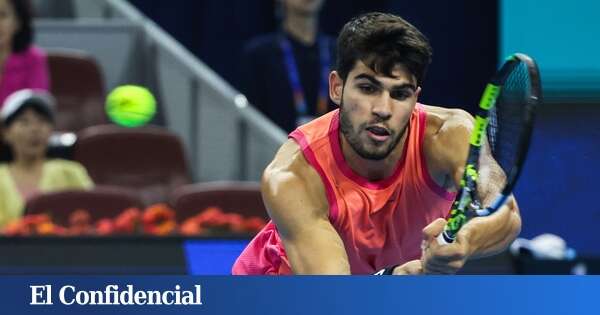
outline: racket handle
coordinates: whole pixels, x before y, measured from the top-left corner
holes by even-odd
[[[453,243],[454,240],[449,238],[446,236],[445,235],[444,230],[443,232],[439,234],[436,238],[437,241],[439,245],[446,245],[452,243]]]
[[[485,208],[476,210],[477,216],[487,216],[493,213],[503,205],[508,199],[508,195],[501,194],[494,200],[490,206]],[[454,238],[447,236],[444,229],[436,238],[439,245],[446,245],[454,242]]]

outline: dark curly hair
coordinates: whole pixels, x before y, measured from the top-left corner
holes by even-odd
[[[432,50],[428,40],[418,29],[400,17],[395,15],[377,12],[373,12],[356,17],[347,23],[341,31],[337,41],[337,71],[342,79],[346,80],[349,73],[359,59],[375,72],[390,76],[394,66],[399,63],[404,65],[417,79],[417,83],[421,84],[424,79],[427,68],[431,61]]]

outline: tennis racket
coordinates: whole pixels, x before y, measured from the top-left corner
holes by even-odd
[[[541,100],[541,88],[538,68],[534,60],[526,55],[518,53],[509,57],[487,85],[481,98],[473,129],[470,138],[469,151],[464,173],[460,182],[460,188],[447,218],[447,224],[437,240],[441,244],[452,243],[462,226],[473,217],[490,215],[500,208],[506,201],[510,195],[520,175],[528,150],[533,126],[535,109]],[[499,193],[491,203],[484,205],[484,201],[479,197],[477,184],[491,181],[501,182]],[[498,166],[498,172],[487,172],[481,175],[479,169],[481,150],[489,150],[494,161]],[[482,178],[482,176],[495,177],[497,178]],[[504,174],[498,174],[500,169]]]

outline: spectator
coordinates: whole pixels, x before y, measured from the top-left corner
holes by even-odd
[[[0,164],[0,229],[11,221],[22,216],[26,200],[42,192],[54,191],[66,189],[87,189],[93,186],[92,182],[83,166],[75,162],[57,159],[46,159],[46,153],[48,146],[48,140],[53,130],[54,112],[54,98],[45,91],[25,89],[11,94],[6,100],[0,112],[0,125],[3,137],[9,156],[9,162]]]
[[[48,70],[45,53],[39,48],[32,45],[33,35],[32,18],[32,14],[30,2],[26,0],[0,0],[0,104],[3,104],[7,96],[16,91],[27,88],[49,90],[49,85]]]
[[[336,107],[328,98],[328,76],[333,64],[334,39],[318,31],[318,17],[324,0],[278,0],[283,16],[281,30],[273,34],[264,35],[251,40],[244,48],[243,61],[243,84],[242,89],[251,103],[282,128],[288,132],[318,116],[323,114]]]

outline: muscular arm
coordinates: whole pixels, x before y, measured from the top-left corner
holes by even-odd
[[[457,236],[459,242],[466,242],[468,246],[468,255],[473,258],[493,255],[503,250],[513,241],[520,231],[521,223],[518,206],[512,195],[508,202],[494,214],[487,217],[480,217],[472,219],[462,228]],[[446,167],[454,188],[458,190],[460,181],[463,175],[467,156],[470,135],[473,124],[473,119],[467,112],[455,110],[445,124],[445,129],[441,131],[439,147],[447,162]],[[506,178],[504,173],[492,156],[486,139],[482,146],[479,169],[478,194],[484,206],[488,206],[494,199],[503,187]]]
[[[457,235],[456,242],[446,245],[439,245],[436,238],[443,230],[446,221],[442,219],[436,220],[423,230],[424,244],[422,259],[424,273],[432,273],[451,274],[456,272],[463,266],[467,259],[488,256],[499,252],[506,248],[519,233],[521,224],[517,203],[511,195],[508,202],[495,213],[487,217],[474,218],[464,225]],[[463,175],[468,152],[470,134],[473,127],[473,118],[466,112],[459,110],[451,110],[434,107],[427,107],[429,115],[425,146],[428,168],[434,180],[447,189],[455,191],[459,189],[459,184]],[[489,205],[504,186],[505,175],[490,154],[488,144],[484,143],[480,156],[478,193],[484,206]]]
[[[269,167],[265,171],[262,182],[262,189],[263,197],[269,213],[277,227],[294,274],[351,274],[346,252],[342,240],[329,221],[329,210],[323,185],[318,174],[305,160],[296,143],[291,140],[284,144]]]

